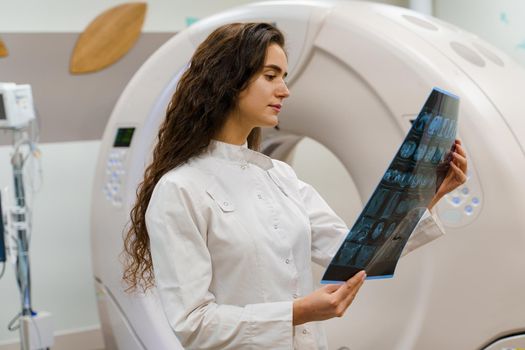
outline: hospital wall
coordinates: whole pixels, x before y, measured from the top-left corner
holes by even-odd
[[[185,28],[190,19],[201,18],[237,5],[253,2],[248,0],[150,1],[143,32],[137,43],[127,55],[111,67],[96,73],[80,76],[71,76],[68,71],[69,58],[78,34],[101,12],[123,2],[112,0],[3,0],[0,4],[0,34],[10,51],[10,56],[0,59],[0,81],[12,81],[32,84],[41,125],[41,166],[43,177],[40,189],[34,196],[34,228],[31,241],[32,292],[34,309],[50,311],[54,318],[57,349],[88,349],[101,348],[102,344],[92,278],[89,233],[90,200],[95,167],[104,126],[119,95],[132,75],[151,54],[175,33]],[[435,14],[486,39],[515,57],[520,62],[525,63],[524,50],[521,46],[521,33],[525,38],[524,4],[520,1],[503,0],[497,3],[490,0],[433,1]],[[299,176],[316,187],[349,225],[359,212],[362,198],[350,202],[347,198],[359,198],[352,181],[337,159],[326,148],[308,139],[299,144],[292,162]],[[7,323],[19,312],[20,302],[12,265],[8,265],[4,276],[0,281],[0,350],[15,349],[19,333],[7,331]],[[0,131],[0,187],[10,187],[12,182],[9,156],[11,151],[9,134]],[[407,7],[408,1],[383,1]],[[330,184],[323,181],[326,173],[332,174]],[[36,176],[34,180],[36,186],[40,180]]]
[[[508,54],[521,64],[525,66],[525,2],[518,0],[501,0],[497,1],[485,0],[434,0],[434,15],[446,21],[456,25],[481,37]]]

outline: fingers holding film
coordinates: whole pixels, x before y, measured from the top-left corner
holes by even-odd
[[[455,152],[456,153],[466,159],[467,158],[467,154],[464,148],[459,145],[456,145]]]
[[[463,170],[457,166],[454,162],[450,162],[451,168],[454,172],[457,179],[460,183],[464,183],[467,181],[467,177]]]
[[[364,284],[365,278],[363,278],[352,290],[346,297],[343,302],[344,308],[345,311],[348,307],[353,301],[359,290],[362,286]]]
[[[364,283],[364,282],[366,278],[366,274],[364,272],[363,274],[357,284],[358,285],[354,285],[351,291],[345,298],[341,305],[342,309],[342,314],[344,314],[350,305],[351,305],[355,298],[358,292]]]
[[[360,271],[360,272],[356,274],[351,278],[341,285],[339,289],[333,294],[335,294],[334,296],[339,299],[338,300],[342,301],[357,288],[358,289],[363,282],[366,277],[366,275],[365,271]]]
[[[334,299],[333,304],[334,309],[333,310],[335,317],[339,317],[343,316],[346,310],[352,302],[363,283],[366,277],[365,271],[362,271],[357,274],[341,285],[337,292],[333,294]]]
[[[454,158],[454,159],[458,161],[460,166],[465,167],[466,167],[467,163],[466,157],[456,152],[453,152],[452,154]]]

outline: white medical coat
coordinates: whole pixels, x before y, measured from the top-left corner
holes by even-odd
[[[234,145],[212,140],[207,152],[164,175],[155,187],[146,214],[146,219],[156,285],[167,318],[176,335],[186,349],[326,349],[325,335],[319,323],[314,322],[292,327],[292,305],[294,299],[308,294],[314,290],[311,261],[327,266],[348,232],[347,226],[312,187],[298,179],[289,165],[242,146]],[[406,247],[405,253],[443,234],[442,230],[428,211],[420,221],[416,230]]]

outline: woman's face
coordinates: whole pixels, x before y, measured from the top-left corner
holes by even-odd
[[[284,80],[287,74],[287,58],[282,48],[278,44],[273,44],[268,47],[263,68],[254,78],[247,88],[239,93],[237,114],[238,120],[245,127],[250,130],[255,127],[272,127],[278,125],[278,115],[282,107],[283,100],[289,96],[289,91]]]

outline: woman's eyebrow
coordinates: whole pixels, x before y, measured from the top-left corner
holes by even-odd
[[[283,71],[282,68],[281,69],[278,65],[272,64],[268,64],[270,65],[265,65],[264,68],[269,68],[274,70],[278,73],[281,73]],[[285,72],[283,77],[287,77],[288,73],[289,72]]]

